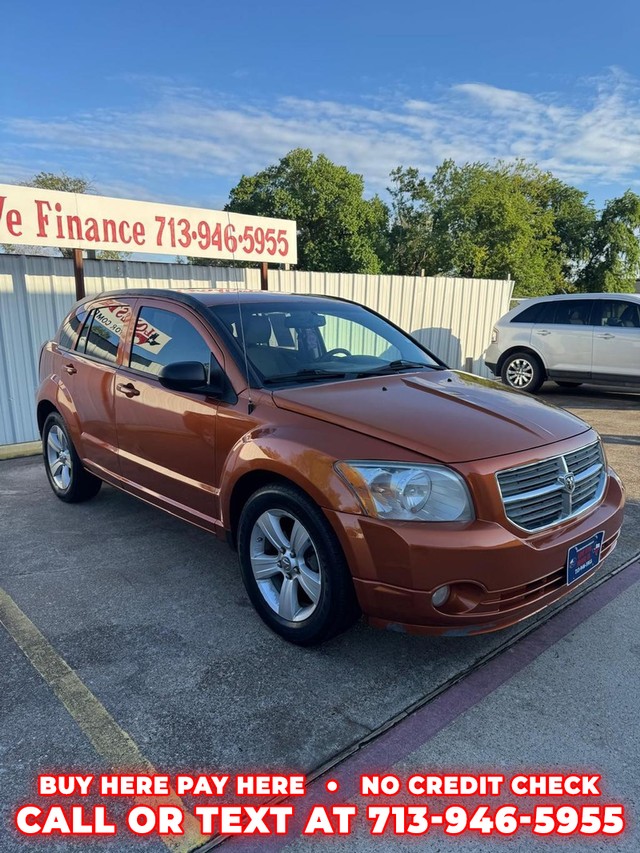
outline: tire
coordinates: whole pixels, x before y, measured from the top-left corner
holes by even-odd
[[[504,384],[513,389],[533,393],[537,391],[544,382],[545,376],[543,368],[537,357],[528,351],[517,351],[508,356],[501,367],[501,378]]]
[[[102,481],[87,471],[83,466],[74,447],[63,419],[58,413],[52,412],[45,421],[42,436],[44,465],[52,489],[59,499],[68,503],[82,502],[93,498],[100,490]]]
[[[558,387],[562,388],[571,389],[576,388],[582,385],[584,383],[580,382],[560,381],[556,380],[555,383]]]
[[[347,629],[358,617],[359,611],[351,576],[338,540],[319,507],[303,492],[287,485],[274,484],[260,489],[249,498],[241,514],[238,530],[238,550],[243,581],[250,599],[262,620],[276,633],[288,641],[303,646],[318,644]]]

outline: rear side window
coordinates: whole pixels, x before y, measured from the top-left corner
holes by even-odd
[[[640,328],[640,305],[634,303],[621,300],[602,300],[601,307],[599,325],[603,326],[623,328]]]
[[[511,319],[511,322],[524,323],[535,323],[538,321],[538,317],[541,313],[545,303],[537,303],[527,307],[520,313]]]
[[[562,325],[573,325],[578,326],[591,324],[591,312],[593,300],[566,300],[552,301],[542,304],[542,309],[536,321],[536,323]]]
[[[84,326],[76,347],[76,351],[108,362],[116,363],[117,353],[120,340],[124,332],[124,328],[130,314],[130,306],[120,305],[99,306],[92,310]]]
[[[58,345],[66,349],[73,349],[75,345],[78,333],[84,322],[87,316],[87,312],[83,305],[73,311],[65,319],[60,328],[58,336]]]
[[[211,352],[205,340],[188,320],[172,311],[145,306],[140,310],[134,332],[134,337],[130,361],[130,367],[152,374],[158,375],[163,367],[174,362],[194,361],[201,362],[209,375]]]

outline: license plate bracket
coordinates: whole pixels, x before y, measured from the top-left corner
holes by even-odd
[[[601,531],[569,548],[567,556],[566,571],[566,579],[567,585],[571,585],[597,566],[600,561],[605,532]]]

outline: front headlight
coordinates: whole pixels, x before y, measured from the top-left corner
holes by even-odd
[[[493,328],[492,331],[491,339],[491,343],[494,344],[498,342],[499,333],[497,328]]]
[[[438,465],[419,465],[378,461],[342,461],[335,464],[336,470],[355,493],[367,515],[383,519],[415,521],[448,522],[454,521],[465,522],[474,519],[473,506],[465,483],[460,475],[448,468]]]

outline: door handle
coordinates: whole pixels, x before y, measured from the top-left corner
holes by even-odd
[[[603,339],[611,339],[615,337],[616,336],[610,333],[605,333],[603,334],[597,334],[596,336]]]
[[[116,390],[122,393],[126,396],[130,398],[140,395],[140,391],[130,382],[122,385],[122,383],[116,385]]]
[[[550,334],[550,331],[548,330],[542,329],[544,330],[536,330],[536,334],[543,336],[545,336]]]
[[[70,375],[76,374],[77,372],[77,368],[71,363],[63,365],[65,371]]]

